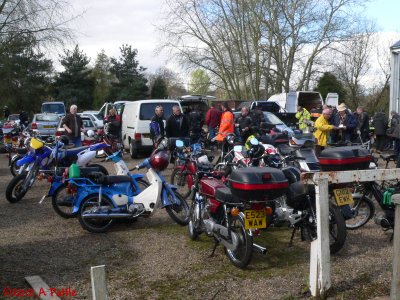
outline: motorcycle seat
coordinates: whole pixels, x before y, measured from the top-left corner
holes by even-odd
[[[72,156],[76,155],[80,152],[87,149],[88,148],[90,147],[88,146],[82,146],[80,147],[68,149],[64,149],[61,151],[64,151],[67,156]]]
[[[292,154],[295,150],[290,147],[291,146],[284,144],[282,144],[278,146],[279,150],[280,151],[282,155],[288,155]]]
[[[17,154],[23,155],[27,153],[28,153],[28,149],[26,148],[20,148],[16,149]]]
[[[213,165],[209,164],[197,163],[197,166],[199,170],[204,171],[206,172],[211,170],[213,169]]]
[[[242,201],[237,197],[236,197],[232,194],[230,189],[226,187],[222,187],[217,189],[216,188],[215,195],[216,200],[225,203],[234,203],[232,204],[242,203]]]
[[[132,182],[132,178],[129,176],[123,176],[117,175],[119,176],[104,176],[102,181],[101,184],[106,185],[110,185],[120,183],[130,183]]]

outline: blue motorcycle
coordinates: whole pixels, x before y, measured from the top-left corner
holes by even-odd
[[[69,149],[63,149],[64,143],[58,141],[53,149],[45,145],[44,141],[34,137],[32,137],[29,142],[29,152],[23,157],[16,162],[17,166],[24,170],[10,181],[6,189],[6,198],[11,204],[21,200],[33,185],[37,178],[42,178],[57,165],[62,166],[67,166],[76,161],[80,162],[81,165],[87,165],[95,156],[97,151],[108,147],[108,145],[104,143],[95,144],[95,145]],[[97,166],[107,172],[107,171],[103,166],[97,165]]]
[[[141,179],[144,175],[116,176],[105,176],[100,173],[94,173],[88,178],[70,178],[66,181],[77,189],[76,198],[74,204],[73,213],[77,213],[79,221],[82,227],[90,232],[97,233],[106,232],[112,224],[115,219],[134,219],[140,216],[150,216],[158,206],[165,208],[170,217],[177,223],[181,225],[187,225],[189,221],[189,207],[185,199],[176,192],[176,186],[168,184],[165,178],[161,175],[161,171],[166,169],[170,160],[170,156],[169,152],[165,150],[167,147],[166,142],[160,144],[151,156],[135,167],[136,171],[147,167],[146,177],[149,184],[147,188],[139,192],[138,189],[137,179]]]

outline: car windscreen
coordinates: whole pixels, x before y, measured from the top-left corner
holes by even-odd
[[[83,127],[94,127],[94,125],[92,121],[88,118],[82,118]]]
[[[10,121],[14,121],[19,120],[19,115],[15,114],[11,115],[9,115],[8,120]]]
[[[36,115],[36,121],[40,121],[53,122],[58,122],[59,120],[58,116],[56,115]]]
[[[51,103],[45,103],[47,104],[42,104],[42,112],[52,113],[61,114],[65,114],[65,108],[63,104]]]
[[[155,113],[155,107],[159,105],[163,106],[164,114],[164,119],[167,119],[172,113],[172,107],[178,104],[175,103],[167,102],[165,103],[142,103],[140,107],[140,112],[139,116],[140,120],[151,120]]]
[[[264,116],[265,122],[269,124],[276,125],[284,124],[282,120],[281,121],[278,117],[271,113],[265,112],[264,111]]]

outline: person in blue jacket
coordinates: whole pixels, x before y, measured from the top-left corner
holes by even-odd
[[[332,125],[336,126],[338,129],[336,140],[336,142],[343,143],[351,142],[352,138],[357,127],[357,120],[353,114],[349,111],[344,103],[343,103],[338,106],[337,111],[338,109],[338,113],[334,116]]]

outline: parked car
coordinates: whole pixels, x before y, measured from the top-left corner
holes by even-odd
[[[174,100],[159,99],[157,100],[142,100],[126,103],[122,116],[122,132],[121,136],[124,149],[129,150],[131,157],[136,158],[139,152],[147,151],[151,151],[153,146],[152,140],[150,138],[150,130],[149,126],[151,118],[154,116],[155,107],[158,105],[162,105],[164,112],[164,118],[167,119],[172,113],[172,107],[176,105],[180,106],[180,101]]]
[[[44,113],[53,113],[57,114],[60,118],[65,116],[66,112],[66,110],[64,102],[43,102],[41,108],[41,112]]]
[[[57,114],[51,113],[41,113],[39,114],[35,114],[29,127],[33,130],[32,131],[42,136],[43,137],[54,136],[58,125],[60,121],[59,117]]]
[[[83,116],[81,115],[82,120],[84,129],[85,129],[87,133],[88,130],[93,130],[95,133],[97,130],[97,128],[94,123],[89,116]],[[55,134],[58,137],[66,134],[65,130],[61,125],[63,121],[63,119],[61,119],[58,124],[57,130]],[[81,140],[83,144],[87,143],[89,144],[93,141],[93,137],[89,137],[83,132],[81,132]]]
[[[84,111],[80,114],[83,116],[89,116],[91,119],[95,124],[97,128],[103,128],[104,126],[102,114],[101,116],[98,111]]]
[[[18,126],[20,122],[19,115],[20,114],[10,114],[7,119],[7,122],[14,122],[18,124]]]
[[[180,102],[183,112],[186,113],[190,112],[193,108],[197,106],[201,112],[206,113],[210,105],[209,101],[215,100],[216,98],[212,96],[198,95],[183,95],[185,96],[181,96],[178,100]]]

